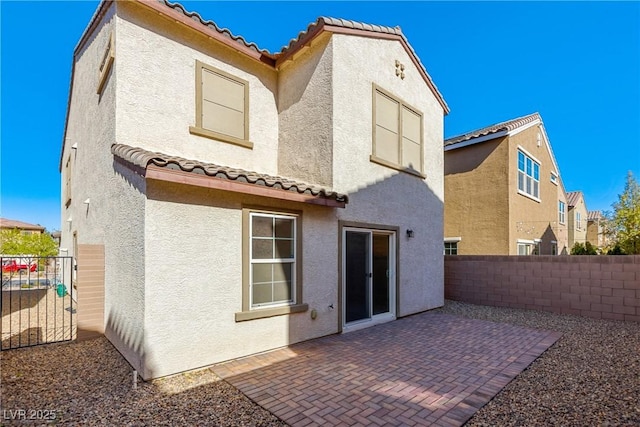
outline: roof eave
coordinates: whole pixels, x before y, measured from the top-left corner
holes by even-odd
[[[166,5],[155,0],[134,0],[138,3],[174,21],[200,33],[240,53],[244,54],[250,58],[269,66],[275,67],[275,58],[264,51],[257,51],[234,40],[224,36],[218,32],[198,22]]]
[[[449,114],[450,110],[444,98],[435,85],[406,39],[402,34],[385,33],[354,28],[348,28],[340,26],[327,24],[321,19],[314,28],[301,37],[283,53],[276,58],[275,65],[276,69],[281,67],[285,62],[293,60],[294,55],[302,49],[311,45],[313,40],[320,36],[324,31],[334,34],[351,35],[364,37],[399,41],[420,73],[423,79],[432,92],[443,109],[445,115]]]

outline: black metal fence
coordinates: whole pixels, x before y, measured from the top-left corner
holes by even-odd
[[[74,340],[76,336],[76,303],[77,299],[73,285],[74,266],[73,257],[59,257],[1,256],[2,268],[2,283],[0,301],[2,312],[0,331],[1,335],[1,350],[5,350],[56,342]]]

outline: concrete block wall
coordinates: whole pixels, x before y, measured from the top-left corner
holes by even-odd
[[[538,310],[603,319],[640,322],[640,256],[445,256],[445,298],[474,304]]]

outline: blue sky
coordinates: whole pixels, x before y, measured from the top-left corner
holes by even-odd
[[[452,109],[445,119],[445,136],[451,136],[537,111],[542,115],[567,191],[583,190],[589,210],[608,210],[622,190],[629,169],[640,180],[640,2],[603,3],[595,2],[273,2],[252,3],[184,1],[187,10],[193,10],[270,51],[277,51],[319,16],[331,16],[391,26],[400,26]],[[58,168],[69,85],[73,49],[99,2],[95,1],[61,2],[24,2],[0,0],[1,124],[0,216],[40,224],[51,230],[60,228],[60,178]]]

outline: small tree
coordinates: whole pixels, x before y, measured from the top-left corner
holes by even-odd
[[[44,257],[57,255],[58,251],[58,245],[49,233],[45,232],[41,233],[23,234],[20,230],[14,229],[12,230],[2,230],[0,233],[0,253],[4,255],[28,255]]]
[[[570,254],[573,255],[596,255],[598,254],[596,248],[588,241],[584,243],[576,242],[572,248]]]
[[[610,228],[615,244],[619,246],[624,253],[629,254],[640,254],[640,186],[633,175],[629,170],[627,177],[625,187],[622,193],[618,197],[618,201],[613,204],[613,213],[607,222]]]

